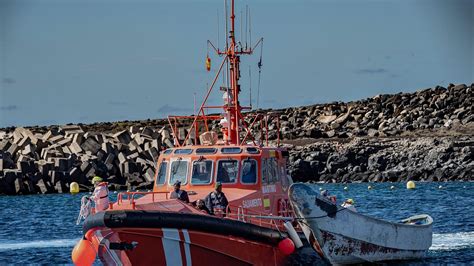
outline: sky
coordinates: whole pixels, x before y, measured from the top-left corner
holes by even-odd
[[[224,1],[100,0],[0,0],[0,127],[44,125],[162,118],[170,114],[193,114],[195,96],[200,103],[221,59],[209,52],[212,62],[212,72],[205,71],[208,38],[217,46],[218,28],[221,48],[224,41]],[[240,15],[245,13],[245,6],[249,5],[251,12],[252,43],[260,37],[264,38],[262,58],[263,65],[259,89],[257,63],[260,57],[259,48],[252,57],[242,58],[241,103],[250,104],[250,82],[253,107],[257,107],[276,108],[339,101],[357,100],[384,93],[410,92],[439,85],[474,82],[474,0],[328,0],[310,1],[294,0],[282,1],[256,0],[252,1],[236,0],[237,39],[240,39]],[[212,104],[220,103],[221,95],[217,92],[209,99]]]

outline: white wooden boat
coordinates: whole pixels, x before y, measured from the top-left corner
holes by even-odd
[[[306,237],[314,249],[332,264],[348,264],[394,260],[400,260],[420,258],[424,257],[432,242],[432,218],[425,214],[413,216],[398,222],[390,222],[370,217],[350,210],[337,205],[325,197],[321,196],[317,185],[300,183],[294,183],[289,190],[289,196],[293,208]]]

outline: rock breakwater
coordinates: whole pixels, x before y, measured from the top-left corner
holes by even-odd
[[[271,122],[269,128],[273,130],[268,138],[273,141],[279,136],[290,150],[289,170],[295,181],[336,182],[374,182],[414,180],[434,181],[455,180],[472,180],[474,148],[474,85],[450,84],[448,88],[438,87],[410,93],[377,96],[363,100],[351,102],[338,102],[274,110],[257,110],[274,114],[279,117],[280,127]],[[167,128],[167,121],[163,119],[154,120],[109,122],[103,123],[40,127],[13,127],[0,129],[0,194],[60,193],[68,191],[70,182],[79,182],[84,190],[90,189],[90,179],[96,175],[104,176],[116,189],[148,189],[152,187],[156,158],[163,149],[173,146],[172,133]],[[184,127],[178,130],[184,135]]]

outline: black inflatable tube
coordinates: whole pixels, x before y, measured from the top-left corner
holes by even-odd
[[[89,216],[85,221],[83,227],[84,234],[91,229],[98,227],[119,228],[168,228],[185,229],[221,235],[229,235],[272,245],[276,245],[283,239],[288,237],[287,233],[260,226],[235,220],[221,218],[205,215],[185,213],[154,211],[119,210],[117,211],[108,211],[102,212]]]

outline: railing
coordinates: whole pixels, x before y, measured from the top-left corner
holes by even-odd
[[[294,220],[294,213],[290,204],[286,201],[280,201],[279,204],[283,206],[279,206],[277,215],[275,216],[271,214],[252,210],[241,206],[228,205],[226,209],[214,209],[215,216],[228,219],[232,219],[265,227],[272,228],[278,230],[285,230],[283,224],[285,222]],[[120,206],[126,204],[131,206],[134,211],[136,208],[136,201],[138,196],[143,196],[150,195],[153,203],[164,199],[169,200],[169,192],[120,192],[117,197],[116,204]],[[111,203],[108,209],[113,209],[113,203]]]
[[[285,230],[283,223],[289,221],[294,221],[293,211],[287,212],[288,216],[282,216],[280,215],[276,216],[267,213],[255,211],[245,208],[241,206],[232,206],[228,205],[225,213],[223,210],[213,210],[216,216],[225,218],[229,219],[233,219],[248,223],[254,224],[260,226],[272,228],[278,230]]]
[[[129,202],[127,203],[132,206],[132,209],[135,209],[136,203],[135,204],[136,196],[140,196],[151,195],[152,197],[152,201],[154,204],[156,198],[157,200],[162,199],[160,200],[166,199],[167,201],[169,193],[167,192],[120,192],[117,197],[117,202],[116,200],[117,205],[119,205],[124,204],[124,200]],[[165,195],[165,197],[155,197],[155,194],[160,195]]]

